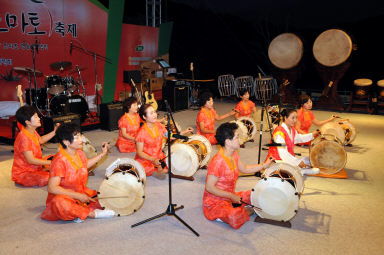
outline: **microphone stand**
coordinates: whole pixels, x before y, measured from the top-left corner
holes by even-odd
[[[36,43],[31,45],[30,47],[32,52],[33,67],[33,71],[34,85],[35,89],[34,102],[31,101],[31,105],[33,105],[34,104],[36,108],[40,115],[45,117],[47,116],[43,115],[37,103],[37,82],[36,73],[35,62],[37,47],[39,47],[40,46]],[[50,113],[48,96],[47,94],[47,104],[48,102],[47,108],[48,106],[47,111],[49,117],[50,115]],[[30,99],[33,99],[32,98],[32,91],[30,87]]]
[[[96,101],[97,117],[99,117],[99,96],[97,87],[98,83],[97,66],[96,62],[98,58],[106,62],[111,64],[111,61],[107,58],[96,53],[97,52],[90,51],[84,48],[72,44],[72,48],[81,50],[85,53],[89,55],[93,56],[94,60],[95,81],[95,87]]]
[[[197,236],[199,236],[199,234],[191,227],[178,216],[175,212],[177,210],[182,209],[185,207],[183,205],[176,207],[177,205],[172,203],[172,186],[171,182],[172,178],[171,171],[171,150],[170,145],[171,133],[170,120],[173,119],[172,113],[169,105],[167,101],[168,100],[164,100],[167,110],[167,115],[168,119],[167,126],[168,136],[167,140],[168,144],[168,177],[169,183],[168,181],[169,189],[169,203],[167,208],[165,212],[162,213],[149,218],[135,224],[131,225],[131,228],[135,227],[148,222],[162,217],[167,215],[168,216],[173,216],[178,220],[185,226],[190,230]]]

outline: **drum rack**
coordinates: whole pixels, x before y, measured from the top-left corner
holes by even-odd
[[[290,221],[280,221],[268,219],[259,217],[260,216],[256,216],[255,220],[253,221],[255,222],[267,224],[283,227],[290,228],[292,227],[292,225]]]

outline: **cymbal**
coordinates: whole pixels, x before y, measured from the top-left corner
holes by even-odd
[[[59,70],[62,71],[67,69],[71,67],[72,65],[72,63],[68,61],[61,61],[59,62],[55,62],[51,64],[50,65],[51,68],[55,70]]]
[[[13,70],[17,73],[24,75],[33,74],[33,69],[32,69],[28,67],[13,67]],[[43,76],[43,72],[39,71],[40,70],[35,70],[36,76],[39,77]]]
[[[77,72],[78,70],[81,71],[85,70],[88,68],[86,67],[82,66],[80,67],[76,67],[70,70],[69,73]]]

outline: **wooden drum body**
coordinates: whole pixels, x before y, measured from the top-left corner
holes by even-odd
[[[236,91],[236,96],[239,97],[245,92],[243,91],[248,91],[250,95],[250,96],[254,96],[254,84],[253,77],[251,76],[240,76],[235,79]]]
[[[327,123],[322,126],[321,125],[320,132],[323,134],[333,135],[338,138],[343,145],[351,144],[355,139],[357,134],[356,128],[354,126],[349,120],[350,119],[341,119],[336,121]]]
[[[334,174],[338,172],[343,169],[347,161],[347,155],[341,142],[338,138],[333,135],[329,134],[322,134],[313,140],[310,147],[310,161],[313,167],[319,168],[321,173],[326,174]]]
[[[377,81],[377,96],[379,100],[384,101],[384,80],[381,80]]]
[[[218,89],[221,97],[222,96],[231,96],[236,95],[236,89],[234,76],[232,74],[228,74],[226,75],[220,75],[218,78]]]
[[[363,79],[358,79],[354,80],[354,84],[355,88],[354,96],[359,99],[367,99],[371,97],[372,80],[371,79],[361,78]]]

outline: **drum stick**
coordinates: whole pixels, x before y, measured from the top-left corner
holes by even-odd
[[[113,139],[106,143],[109,145],[112,143],[117,140],[117,138],[113,138]],[[105,143],[102,147],[104,148],[105,147]]]
[[[95,197],[98,199],[103,199],[118,198],[129,198],[129,196],[106,196],[104,197]]]
[[[242,200],[240,200],[241,202],[242,203],[246,205],[250,206],[254,209],[259,210],[257,211],[262,211],[262,209],[251,204],[247,203]]]

